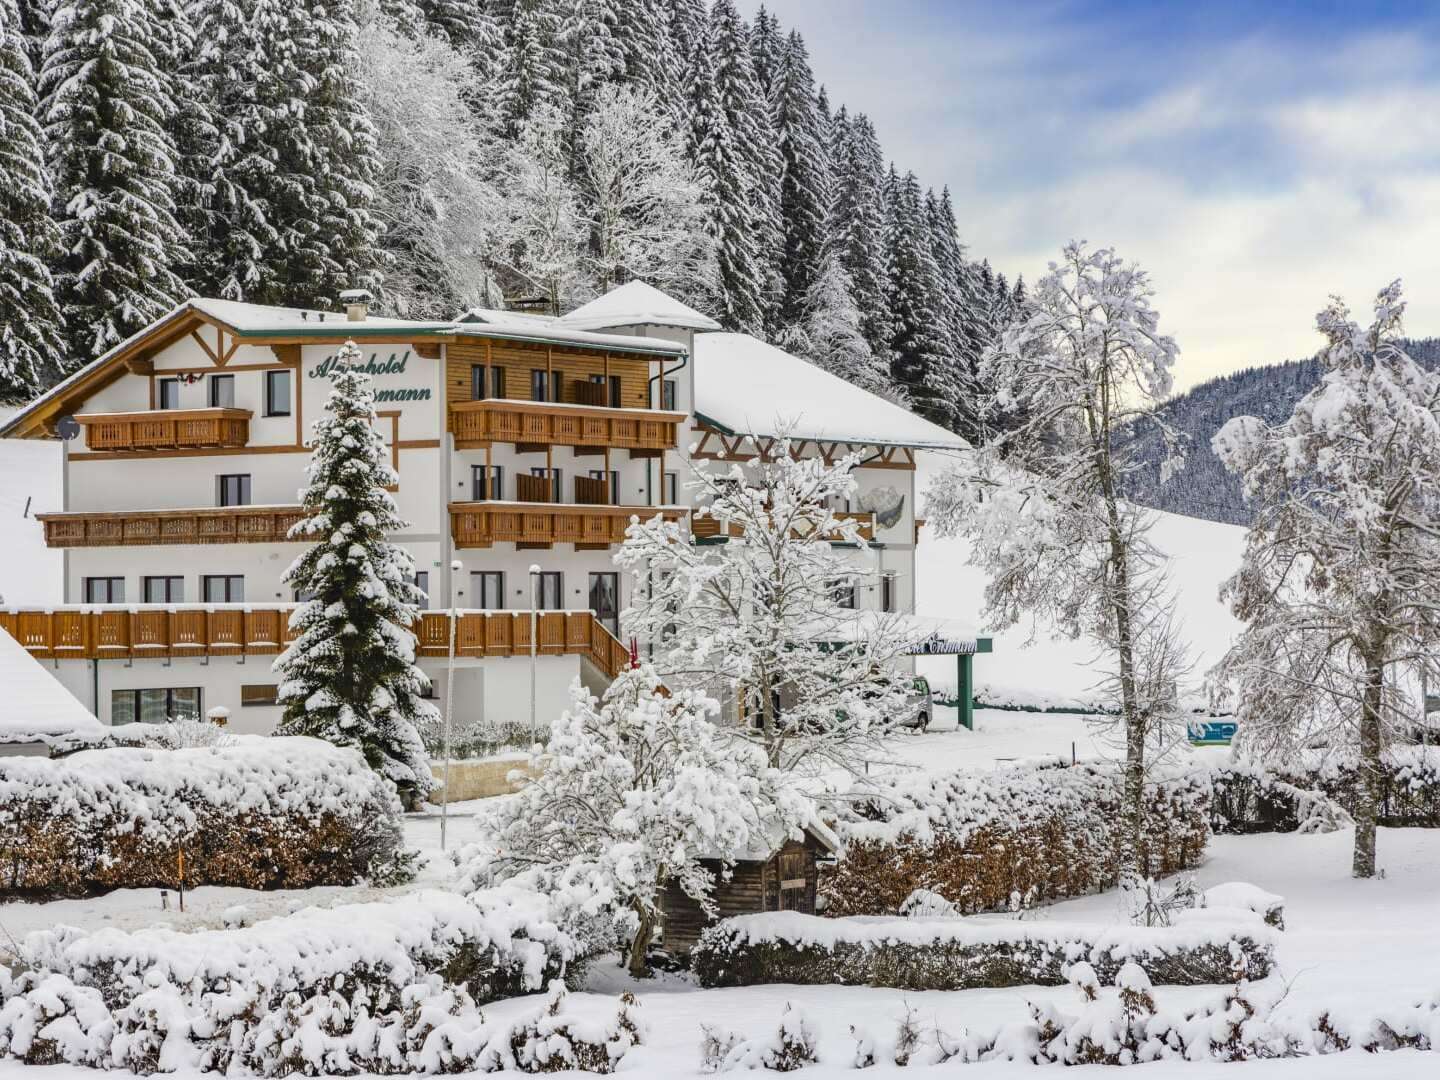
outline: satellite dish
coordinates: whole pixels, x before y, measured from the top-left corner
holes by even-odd
[[[81,427],[73,416],[68,415],[60,418],[56,424],[56,432],[62,440],[69,441],[77,437],[81,431]]]

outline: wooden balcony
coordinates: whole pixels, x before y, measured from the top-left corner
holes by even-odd
[[[33,655],[43,659],[144,659],[206,656],[274,655],[296,638],[288,624],[294,604],[252,609],[244,605],[161,606],[157,605],[86,605],[56,609],[0,609],[0,626]],[[591,661],[612,679],[629,663],[628,651],[590,611],[574,612],[541,612],[536,615],[537,655],[579,655]],[[456,657],[529,656],[531,614],[519,611],[461,611],[456,620]],[[446,612],[424,612],[416,629],[420,656],[445,657],[450,637]]]
[[[78,414],[75,419],[84,427],[87,449],[94,451],[128,451],[170,449],[195,449],[245,446],[248,442],[251,411],[232,408],[209,408],[194,410],[168,410],[127,413]]]
[[[736,538],[743,535],[743,529],[738,523],[731,522],[722,529],[722,522],[715,517],[694,515],[691,519],[690,526],[692,536],[698,540],[710,540],[718,538]],[[856,520],[859,524],[858,534],[867,542],[873,541],[875,533],[875,517],[873,512],[840,512],[835,516],[847,520]]]
[[[266,542],[284,541],[291,526],[304,516],[299,506],[241,506],[237,507],[113,512],[64,512],[37,514],[44,527],[48,547],[124,546]]]
[[[675,507],[625,506],[506,502],[460,502],[449,505],[452,535],[455,545],[461,548],[485,548],[497,542],[511,542],[523,547],[549,547],[556,543],[572,543],[584,548],[601,548],[620,543],[632,516],[647,520],[658,514],[670,521],[682,520],[689,511]]]
[[[483,448],[495,442],[514,444],[519,449],[543,449],[548,446],[583,448],[616,448],[628,450],[633,457],[653,456],[677,446],[679,424],[687,418],[685,413],[502,399],[455,402],[449,408],[449,427],[459,450]]]

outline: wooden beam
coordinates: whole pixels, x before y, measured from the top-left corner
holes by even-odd
[[[197,329],[191,331],[190,336],[201,348],[216,366],[222,366],[219,355],[200,335]]]

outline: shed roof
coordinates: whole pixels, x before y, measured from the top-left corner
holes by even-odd
[[[60,743],[68,745],[95,742],[104,737],[108,729],[93,715],[37,660],[7,632],[0,630],[0,684],[4,689],[0,702],[0,743],[33,742]]]

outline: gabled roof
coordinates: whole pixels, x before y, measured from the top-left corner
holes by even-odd
[[[96,742],[104,737],[108,729],[79,702],[53,675],[7,632],[0,630],[0,683],[4,688],[4,700],[0,707],[0,743],[32,742],[39,741],[72,748],[76,744]]]
[[[600,329],[623,326],[656,325],[703,331],[714,331],[722,329],[718,322],[643,281],[633,280],[611,290],[558,319],[561,325],[576,329]]]
[[[960,436],[789,353],[744,333],[703,333],[694,336],[695,410],[699,417],[731,435],[773,436],[785,426],[792,437],[928,449],[965,450],[970,445]]]

